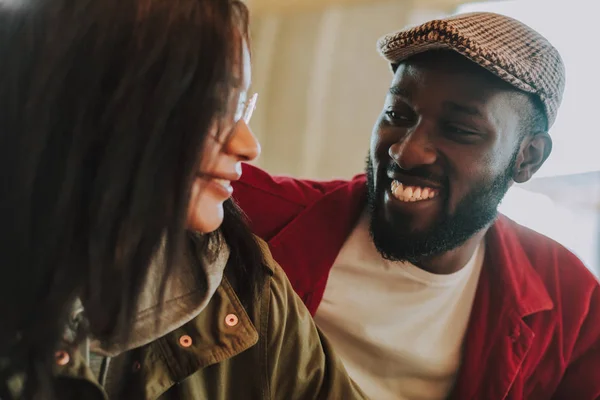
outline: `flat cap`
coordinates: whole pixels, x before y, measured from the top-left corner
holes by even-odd
[[[459,53],[520,90],[538,96],[544,106],[549,128],[554,123],[563,95],[565,84],[565,68],[558,50],[551,45],[549,41],[536,31],[521,22],[509,17],[493,13],[478,12],[458,15],[443,19],[436,19],[415,27],[405,29],[382,37],[377,43],[380,54],[391,63],[393,71],[404,60],[416,54],[435,49],[449,49]]]

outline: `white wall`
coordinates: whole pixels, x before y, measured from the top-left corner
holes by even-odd
[[[251,126],[263,144],[263,154],[257,164],[273,173],[315,178],[348,177],[363,171],[371,130],[380,111],[392,76],[387,64],[376,52],[376,40],[386,33],[400,29],[410,23],[419,22],[451,12],[452,8],[445,10],[416,7],[409,1],[396,1],[344,7],[330,7],[325,10],[305,13],[262,15],[252,20],[253,58],[253,90],[259,92],[259,99]]]

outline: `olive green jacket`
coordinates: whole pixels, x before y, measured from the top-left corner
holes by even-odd
[[[268,266],[258,301],[246,309],[238,297],[227,272],[235,266],[227,264],[220,283],[202,311],[187,323],[173,328],[162,337],[111,358],[106,358],[101,379],[92,370],[85,350],[58,349],[55,369],[61,399],[152,399],[229,400],[274,399],[278,400],[307,399],[332,399],[349,400],[366,398],[348,376],[340,360],[333,352],[331,346],[318,330],[304,305],[294,292],[283,271],[272,258],[266,244],[262,243]],[[118,396],[112,386],[111,381],[122,385]],[[105,375],[107,379],[104,386],[98,383]]]

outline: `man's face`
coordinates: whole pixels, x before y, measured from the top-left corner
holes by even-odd
[[[446,52],[430,52],[413,57],[398,67],[382,111],[373,131],[367,169],[371,231],[376,247],[387,259],[417,262],[423,258],[452,250],[489,224],[496,217],[498,205],[511,184],[516,162],[520,155],[522,108],[531,106],[527,96],[513,89],[496,77],[456,53]]]

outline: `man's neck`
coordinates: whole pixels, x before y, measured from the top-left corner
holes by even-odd
[[[422,269],[435,274],[450,274],[458,271],[464,267],[469,261],[478,247],[482,242],[489,227],[486,227],[474,235],[459,247],[444,253],[424,258],[415,263],[415,265]]]

